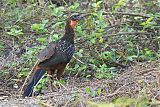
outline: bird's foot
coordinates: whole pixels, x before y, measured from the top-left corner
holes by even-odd
[[[52,75],[48,75],[49,81],[49,90],[52,92],[54,92],[54,88],[56,88],[56,89],[58,88],[54,85],[56,84],[53,84],[53,82]]]
[[[66,88],[59,80],[55,80],[57,81],[54,81],[54,85],[56,88],[58,90],[63,88],[66,89]]]
[[[51,80],[50,78],[49,83],[49,88],[51,92],[59,91],[59,89],[63,89],[61,88],[66,89],[66,87],[58,80]]]

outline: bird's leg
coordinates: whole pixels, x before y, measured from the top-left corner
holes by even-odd
[[[61,83],[59,81],[64,72],[64,70],[66,66],[66,64],[62,64],[58,66],[57,69],[57,78],[59,87],[61,88],[61,86],[66,89],[66,87]]]
[[[54,88],[59,89],[56,87],[55,83],[53,83],[53,75],[55,70],[52,70],[52,71],[50,70],[48,71],[48,78],[49,78],[49,88],[52,93],[54,91]],[[52,85],[52,84],[54,84]],[[54,85],[54,87],[53,86]]]
[[[67,88],[62,84],[58,78],[56,78],[57,79],[58,87],[61,89],[62,86],[65,90]]]
[[[49,83],[49,89],[52,93],[53,92],[52,81],[52,75],[48,75]]]

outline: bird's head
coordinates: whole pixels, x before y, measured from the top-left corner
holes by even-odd
[[[83,19],[83,16],[77,13],[75,13],[71,14],[71,16],[69,18],[70,22],[70,26],[74,29],[79,21]]]

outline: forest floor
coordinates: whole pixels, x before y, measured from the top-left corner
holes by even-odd
[[[112,101],[116,98],[123,97],[136,98],[137,102],[143,100],[142,97],[148,98],[150,103],[151,103],[156,100],[156,101],[160,100],[160,94],[159,90],[160,86],[160,70],[157,62],[146,62],[144,63],[139,63],[126,69],[122,72],[111,79],[93,79],[85,80],[80,78],[74,79],[76,78],[68,78],[66,84],[65,83],[65,88],[63,87],[57,91],[53,92],[51,92],[48,90],[46,91],[40,96],[28,98],[23,98],[19,97],[18,93],[19,91],[12,89],[9,88],[4,90],[3,87],[0,90],[0,107],[44,107],[63,107],[61,106],[68,107],[85,107],[91,102],[108,102]],[[157,104],[153,106],[153,105],[150,107],[159,107],[160,103],[158,101]],[[90,91],[86,92],[86,89]],[[102,91],[97,91],[100,89]],[[97,92],[100,94],[95,94]]]
[[[122,107],[160,107],[160,69],[158,61],[152,61],[148,62],[136,63],[137,59],[135,59],[134,64],[130,67],[119,70],[117,74],[111,79],[102,79],[78,77],[76,78],[68,76],[63,77],[66,81],[63,87],[57,89],[53,92],[50,91],[48,87],[39,96],[27,98],[23,98],[18,94],[24,79],[23,76],[16,79],[18,73],[23,70],[28,72],[32,66],[33,61],[34,57],[32,55],[37,48],[34,48],[34,46],[41,47],[38,45],[43,44],[42,47],[50,39],[50,35],[48,40],[48,34],[52,35],[58,32],[63,33],[60,29],[63,25],[63,20],[58,19],[63,16],[63,12],[61,8],[57,8],[50,6],[46,8],[32,6],[25,7],[26,4],[18,4],[20,8],[16,8],[17,6],[15,5],[15,10],[9,5],[7,8],[5,3],[0,1],[0,10],[3,10],[3,12],[0,11],[0,15],[4,15],[2,19],[0,16],[0,23],[2,27],[0,25],[0,48],[4,45],[4,49],[1,49],[0,50],[1,55],[1,50],[5,51],[4,52],[4,57],[0,55],[0,102],[0,107],[89,107],[98,104],[102,102],[108,104],[113,104],[119,100],[118,104],[125,103],[126,105]],[[99,7],[97,2],[97,8],[94,7],[95,2],[91,9],[90,3],[80,3],[85,6],[80,8],[86,8],[86,12],[92,12],[92,8],[94,9],[95,18],[89,17],[84,24],[87,29],[84,29],[84,31],[89,29],[89,33],[80,35],[82,30],[79,30],[79,37],[77,41],[83,42],[83,37],[88,38],[94,40],[93,38],[100,39],[93,35],[96,31],[92,32],[91,28],[95,26],[98,28],[92,30],[97,30],[99,35],[105,31],[108,33],[103,35],[110,39],[103,40],[108,42],[106,43],[94,44],[93,47],[88,44],[88,41],[83,43],[77,43],[76,45],[78,50],[85,47],[89,46],[89,50],[93,50],[93,54],[92,52],[87,53],[88,49],[84,49],[86,56],[89,56],[89,58],[85,57],[83,58],[90,59],[90,55],[95,56],[91,59],[95,59],[98,45],[100,49],[107,45],[107,52],[113,49],[120,50],[118,56],[120,53],[129,55],[120,51],[129,49],[134,51],[136,46],[139,54],[139,49],[144,48],[150,46],[152,50],[159,44],[158,37],[159,28],[158,24],[154,26],[155,25],[151,23],[159,23],[159,20],[157,20],[158,15],[153,17],[146,16],[139,14],[129,14],[135,12],[135,10],[143,12],[145,14],[151,9],[144,4],[146,11],[141,10],[143,5],[140,5],[140,9],[138,10],[137,6],[139,5],[139,1],[137,5],[129,4],[135,8],[129,8],[126,5],[121,7],[126,8],[127,12],[125,11],[119,15],[119,11],[117,15],[108,15],[107,13],[103,20],[103,15],[98,17],[102,9],[98,10]],[[41,23],[36,26],[38,30],[42,31],[47,29],[46,35],[39,33],[35,32],[31,27],[37,23]],[[98,31],[102,27],[101,24],[95,24],[99,22],[105,22],[109,23],[103,32]],[[48,19],[49,23],[54,22],[52,27],[52,24],[43,27],[42,19]],[[145,52],[141,54],[147,57],[153,56],[152,51],[146,50]],[[149,104],[146,106],[129,106],[132,102],[137,103],[133,105],[138,105],[140,102]],[[28,60],[23,62],[20,56],[26,52],[30,53],[24,55]],[[114,1],[112,0],[110,4],[106,3],[107,9],[106,8],[108,14],[108,8],[112,7]],[[120,9],[119,5],[114,5],[115,11]],[[19,79],[21,84],[16,85],[15,81]],[[21,25],[22,27],[24,36],[21,36]],[[146,33],[140,31],[146,27]],[[156,30],[151,31],[150,26],[156,29]],[[12,64],[8,67],[7,64],[11,64],[11,62],[16,62]],[[140,17],[144,16],[142,23]],[[32,51],[26,50],[30,48],[34,49]],[[92,20],[96,22],[96,23],[92,25]],[[129,59],[125,59],[118,62],[122,62]],[[88,10],[85,5],[89,4]],[[110,107],[108,106],[97,106],[100,107]],[[7,34],[10,30],[11,35]],[[76,5],[74,6],[70,8],[76,8]],[[148,51],[149,55],[144,53]],[[18,41],[13,41],[15,39],[20,40]],[[18,69],[22,67],[26,69]],[[106,66],[109,63],[105,62]],[[152,20],[154,18],[158,21]],[[51,27],[56,28],[53,30]],[[131,10],[133,9],[133,12],[129,11]],[[146,24],[143,27],[142,24]],[[41,25],[39,29],[38,25]],[[4,74],[5,78],[2,78]],[[52,12],[53,15],[49,14]],[[14,24],[16,29],[11,29],[15,27]],[[156,5],[151,5],[154,7]],[[12,32],[11,30],[16,30]],[[80,74],[82,72],[77,72]],[[91,37],[87,37],[88,35]],[[114,52],[110,55],[114,54]],[[55,15],[57,18],[56,20]]]

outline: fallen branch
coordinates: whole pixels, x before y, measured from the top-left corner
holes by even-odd
[[[131,82],[129,83],[127,83],[123,85],[116,90],[112,93],[107,95],[107,97],[110,97],[115,95],[118,94],[119,91],[125,86],[131,83],[133,82]]]
[[[135,35],[142,34],[147,35],[151,35],[151,33],[140,31],[138,32],[121,32],[114,34],[110,34],[106,36],[109,37],[107,36],[112,36],[125,35]]]
[[[150,16],[146,14],[142,13],[135,13],[121,12],[105,12],[104,10],[103,15],[105,15],[112,14],[110,15],[117,14],[124,15],[137,16],[148,18],[150,18]],[[83,14],[86,16],[92,15],[92,13],[76,12],[77,11],[65,11],[67,10],[63,11],[65,14],[76,13],[74,12],[78,13]]]
[[[142,13],[134,13],[122,12],[103,12],[104,15],[113,14],[128,15],[133,16],[138,16],[148,18],[149,18],[151,17],[147,15]]]

